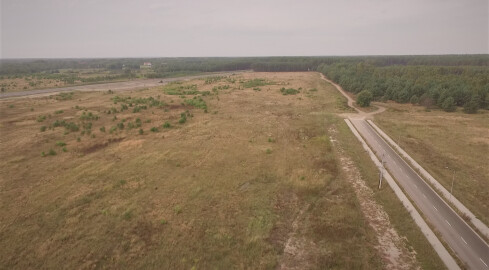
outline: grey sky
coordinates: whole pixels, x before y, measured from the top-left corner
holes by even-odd
[[[194,1],[176,0],[1,0],[1,58],[68,57],[117,57],[236,56],[317,55],[439,54],[458,54],[489,53],[489,6],[487,0],[343,0],[332,1],[300,0],[263,0],[259,1],[207,0]]]

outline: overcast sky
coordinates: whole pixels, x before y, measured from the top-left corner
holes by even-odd
[[[458,54],[489,53],[489,0],[277,0],[243,1],[221,0],[5,0],[1,0],[1,58],[129,57],[221,56],[360,55],[419,54]]]

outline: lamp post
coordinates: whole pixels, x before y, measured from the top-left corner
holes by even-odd
[[[455,171],[456,170],[452,169],[452,178],[451,187],[450,194],[452,198],[453,195],[453,191],[454,179]],[[449,169],[448,165],[446,168],[447,169]]]

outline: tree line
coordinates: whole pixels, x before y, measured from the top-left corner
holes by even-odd
[[[364,62],[353,63],[341,62],[328,65],[321,65],[318,70],[337,83],[341,85],[344,89],[353,93],[359,93],[363,91],[368,91],[374,100],[386,101],[391,100],[401,103],[421,104],[427,107],[439,107],[446,111],[454,111],[457,106],[463,106],[466,113],[475,113],[480,108],[489,109],[489,66],[441,66],[405,65],[377,66]]]

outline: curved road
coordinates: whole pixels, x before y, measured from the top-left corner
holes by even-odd
[[[358,115],[351,114],[349,118],[351,122],[357,130],[375,152],[379,159],[383,159],[385,166],[394,177],[410,198],[422,212],[424,216],[437,230],[443,239],[465,265],[471,269],[489,269],[489,245],[456,213],[417,173],[413,168],[392,149],[365,119],[369,114],[360,111],[353,106],[353,100],[344,91],[341,87],[322,76],[327,81],[334,85],[348,100],[348,105],[358,111]],[[373,113],[379,113],[380,109]]]

